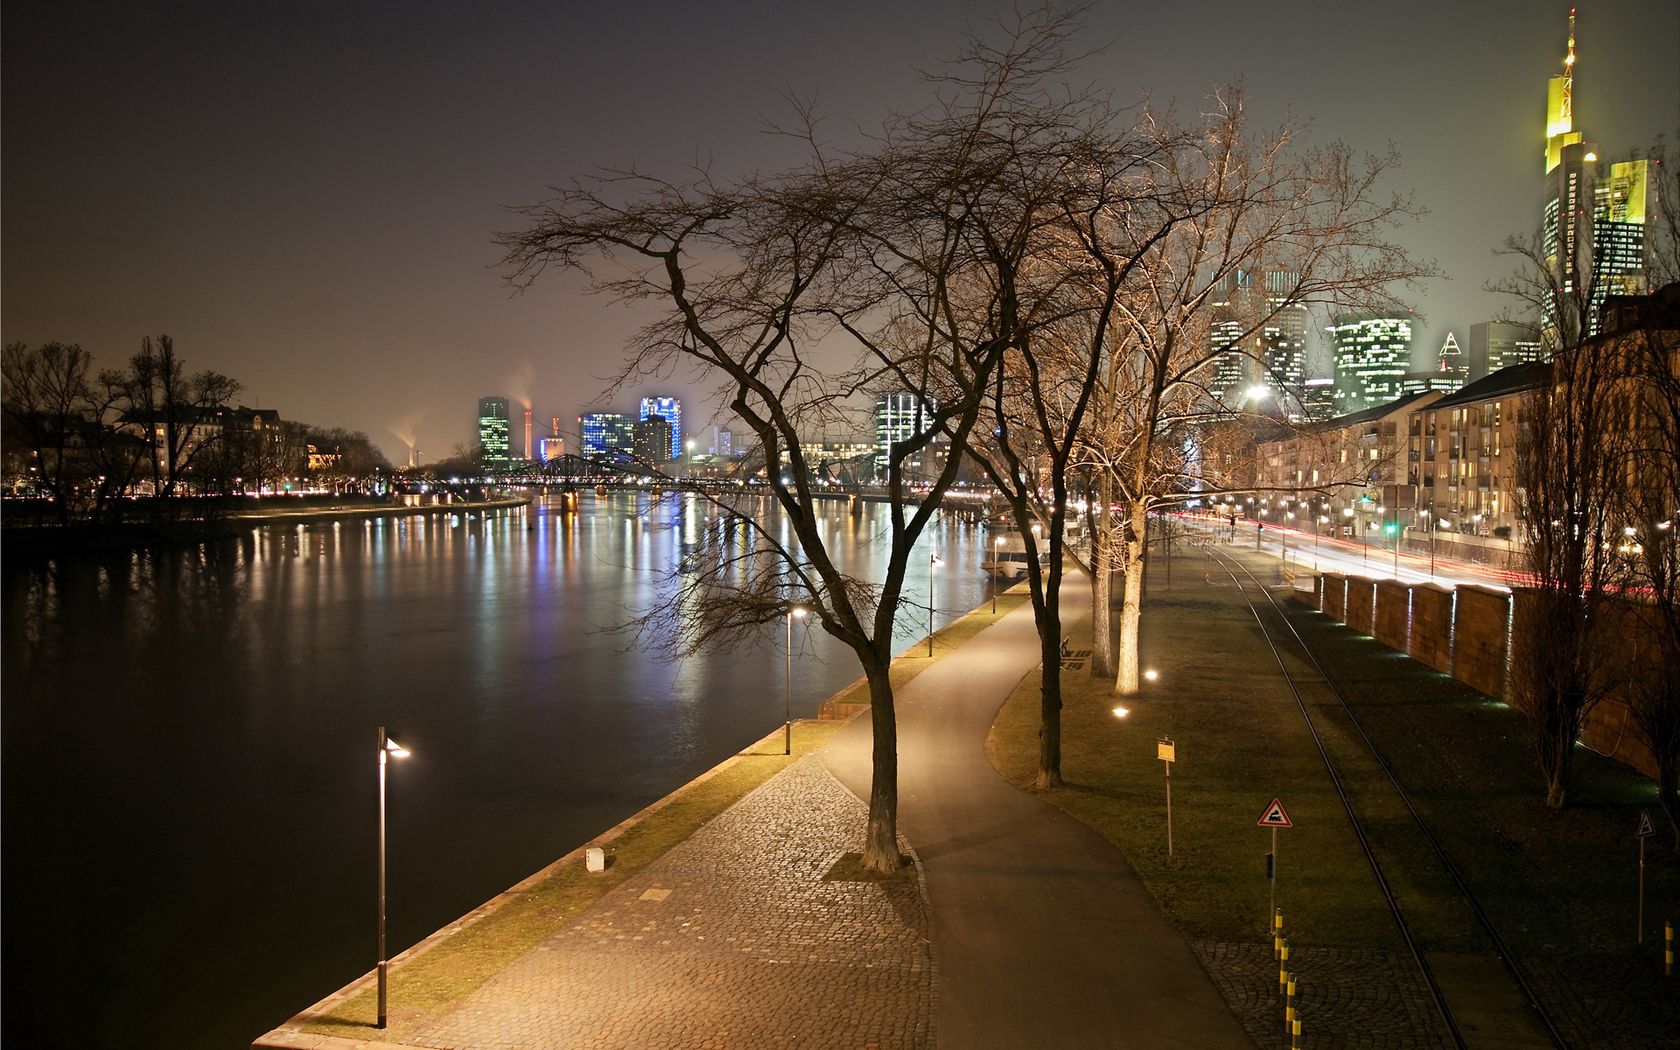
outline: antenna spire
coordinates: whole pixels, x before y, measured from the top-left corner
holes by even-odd
[[[1576,8],[1572,7],[1569,14],[1568,46],[1565,60],[1560,115],[1567,124],[1572,125],[1572,95],[1574,66],[1576,62],[1575,45]]]

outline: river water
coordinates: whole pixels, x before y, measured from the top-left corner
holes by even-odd
[[[384,722],[415,754],[391,768],[389,799],[389,930],[393,955],[775,728],[782,722],[784,649],[779,625],[755,649],[676,660],[614,627],[663,598],[665,574],[716,514],[695,496],[619,494],[468,516],[376,519],[258,528],[237,539],[184,551],[84,556],[6,565],[2,574],[4,1042],[14,1046],[237,1047],[370,968],[375,956],[376,727]],[[984,531],[947,522],[922,540],[944,560],[933,579],[938,623],[985,601]],[[801,622],[795,627],[793,713],[800,718],[860,673],[848,650]],[[853,573],[873,578],[885,560],[882,505],[854,520],[837,502],[824,528]],[[899,624],[901,647],[926,634],[928,561],[915,557]]]

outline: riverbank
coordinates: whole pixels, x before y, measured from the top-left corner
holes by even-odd
[[[516,966],[528,966],[544,941],[567,932],[596,904],[677,850],[787,769],[798,805],[762,808],[757,818],[738,818],[755,828],[780,807],[795,815],[809,813],[834,841],[796,841],[812,833],[804,818],[763,841],[735,841],[734,857],[770,855],[765,864],[794,871],[808,884],[811,864],[827,864],[860,836],[863,812],[829,790],[830,778],[790,769],[825,743],[844,721],[795,721],[791,755],[782,755],[783,734],[780,728],[398,955],[390,970],[390,1026],[382,1033],[373,1029],[375,979],[370,972],[257,1039],[255,1047],[313,1047],[322,1050],[411,1045],[445,1024],[459,1024],[460,1007],[493,981],[506,982]],[[841,902],[821,906],[831,922],[850,915],[868,952],[847,972],[865,973],[874,979],[896,974],[879,992],[909,1013],[927,1016],[932,962],[916,960],[927,950],[919,881],[883,884],[821,881]],[[895,685],[904,684],[957,650],[958,645],[1025,603],[1023,594],[1010,594],[976,608],[935,633],[932,660],[925,639],[907,647],[892,665]],[[883,929],[906,948],[889,961],[869,947]],[[776,913],[797,916],[812,904],[783,907],[755,904],[758,921],[770,925]],[[605,849],[608,861],[603,873],[586,872],[585,853],[592,845]],[[857,694],[856,682],[823,703],[827,711]],[[748,924],[728,941],[757,941],[765,932]],[[811,935],[837,944],[849,941],[825,925]],[[626,925],[612,936],[641,939],[647,932]]]
[[[348,506],[344,502],[303,504],[286,499],[205,519],[162,524],[145,522],[125,523],[111,527],[61,526],[24,526],[0,528],[0,554],[7,558],[29,559],[81,553],[103,553],[127,550],[188,547],[236,537],[252,527],[377,518],[479,513],[528,505],[533,497],[524,494],[479,500],[409,506],[355,496]]]

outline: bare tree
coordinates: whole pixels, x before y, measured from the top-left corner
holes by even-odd
[[[121,504],[117,497],[129,490],[143,448],[114,429],[114,410],[124,387],[119,374],[108,372],[92,375],[92,357],[79,346],[52,342],[33,349],[21,343],[6,345],[0,374],[5,378],[3,400],[8,445],[21,445],[38,494],[46,496],[59,523],[104,523]]]
[[[241,388],[237,381],[210,370],[189,375],[182,360],[175,355],[172,338],[162,334],[155,343],[150,337],[143,338],[140,352],[130,359],[125,392],[128,420],[143,431],[153,447],[150,460],[154,494],[167,498],[176,495],[177,486],[201,451],[216,441],[198,425],[211,410],[226,407]]]
[[[1588,337],[1596,273],[1588,246],[1582,245],[1578,279],[1566,281],[1538,238],[1508,240],[1503,251],[1517,260],[1518,273],[1493,287],[1517,297],[1529,314],[1551,319],[1541,338],[1551,360],[1547,376],[1522,405],[1517,464],[1518,509],[1527,533],[1526,557],[1533,585],[1518,603],[1511,677],[1514,699],[1529,715],[1548,807],[1564,807],[1575,747],[1590,710],[1611,690],[1622,647],[1613,644],[1607,608],[1622,565],[1618,556],[1620,530],[1613,516],[1622,504],[1634,406],[1626,341],[1607,335]]]
[[[1176,132],[1171,113],[1148,116],[1164,140],[1175,144],[1158,162],[1156,197],[1173,201],[1180,216],[1167,237],[1151,245],[1120,291],[1115,317],[1126,333],[1109,341],[1101,394],[1096,400],[1084,456],[1091,469],[1106,475],[1097,505],[1123,507],[1119,522],[1095,521],[1093,534],[1115,540],[1101,549],[1104,569],[1093,568],[1093,604],[1107,604],[1108,563],[1124,569],[1115,692],[1136,693],[1140,670],[1137,644],[1148,517],[1156,509],[1249,484],[1247,480],[1219,476],[1216,458],[1202,452],[1204,431],[1231,415],[1210,396],[1207,384],[1216,359],[1234,347],[1264,361],[1256,336],[1284,310],[1306,305],[1375,305],[1389,302],[1390,286],[1434,272],[1388,239],[1390,231],[1418,214],[1408,197],[1382,191],[1381,182],[1397,163],[1395,156],[1358,156],[1339,144],[1314,150],[1296,146],[1293,126],[1258,135],[1249,130],[1239,89],[1216,92],[1208,113],[1186,133]],[[1265,275],[1269,270],[1288,275],[1225,343],[1216,343],[1211,334],[1218,290],[1240,274]],[[1123,257],[1117,246],[1094,240],[1087,248],[1097,258]]]
[[[87,481],[86,458],[78,455],[78,432],[92,410],[91,356],[78,345],[52,342],[33,349],[22,343],[7,344],[0,373],[4,379],[3,403],[10,437],[22,444],[29,454],[29,468],[37,493],[51,500],[60,523],[69,523],[75,489]]]
[[[1049,83],[1072,25],[1060,12],[1021,15],[998,48],[975,38],[949,73],[934,77],[938,96],[926,110],[890,119],[868,148],[842,153],[823,146],[805,109],[797,133],[809,147],[810,161],[791,171],[724,181],[702,171],[679,183],[632,172],[573,182],[546,202],[521,210],[527,228],[501,236],[513,282],[526,287],[549,266],[583,270],[617,300],[651,305],[660,313],[638,338],[624,376],[687,365],[725,386],[730,409],[758,445],[768,498],[761,502],[746,491],[732,505],[736,547],[694,562],[673,608],[673,643],[686,648],[738,639],[750,628],[781,620],[795,601],[812,607],[824,630],[850,647],[866,673],[872,702],[873,774],[862,862],[876,871],[900,866],[896,837],[896,723],[890,675],[894,623],[913,549],[958,471],[961,456],[949,455],[922,491],[909,484],[908,467],[942,435],[964,448],[1003,355],[1034,321],[1019,297],[1037,239],[1030,185],[1042,174],[1068,116]],[[886,448],[887,564],[880,583],[862,582],[835,560],[821,527],[825,504],[799,436],[846,413],[853,397],[886,384],[909,391],[923,404],[926,425]]]
[[[1680,380],[1680,284],[1671,284],[1646,301],[1631,306],[1633,321],[1621,335],[1628,358],[1637,399],[1626,489],[1624,535],[1619,549],[1636,569],[1628,598],[1650,643],[1650,654],[1630,683],[1629,716],[1636,735],[1650,751],[1656,764],[1659,797],[1680,849],[1680,546]]]

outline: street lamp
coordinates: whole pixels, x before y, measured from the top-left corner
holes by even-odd
[[[1002,570],[1001,555],[1001,545],[1004,539],[1000,536],[994,540],[994,562],[992,578],[992,612],[995,616],[997,612],[997,602],[998,580]]]
[[[784,726],[784,755],[791,755],[791,673],[792,625],[795,618],[803,619],[808,611],[804,606],[794,605],[789,607],[787,614],[787,647],[785,657]]]
[[[928,655],[930,659],[934,654],[934,630],[935,608],[934,583],[935,569],[943,561],[936,555],[930,555],[929,588],[929,618]]]
[[[411,752],[387,735],[385,728],[382,724],[378,729],[378,853],[377,896],[378,900],[377,989],[377,1028],[384,1029],[387,1024],[387,1000],[388,966],[386,947],[386,769],[388,757],[407,758]]]

